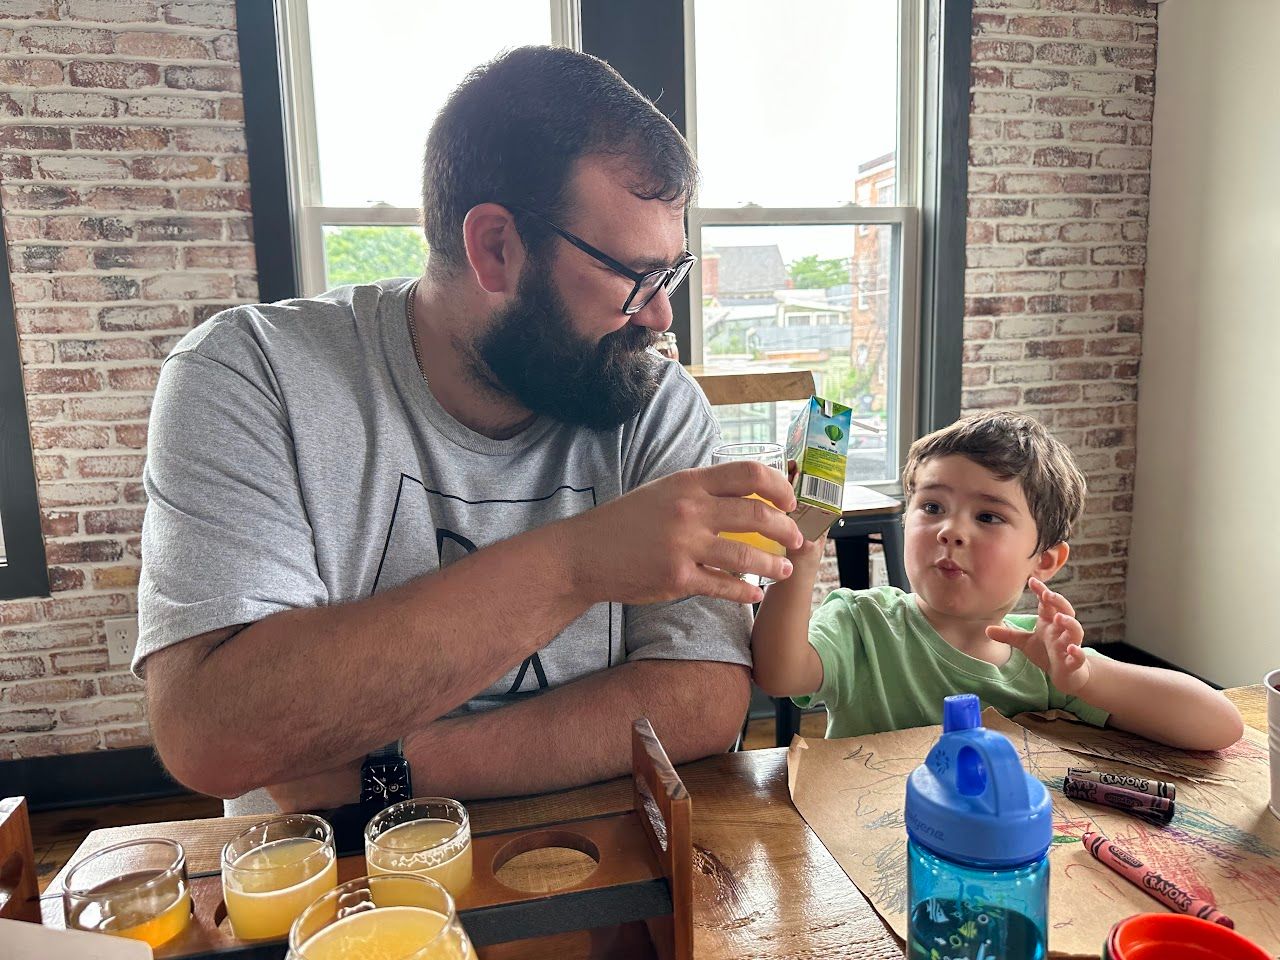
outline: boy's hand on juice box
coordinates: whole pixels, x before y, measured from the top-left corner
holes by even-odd
[[[684,470],[650,482],[565,523],[576,533],[563,551],[574,560],[573,583],[590,602],[656,603],[700,595],[743,603],[760,602],[762,590],[725,571],[756,574],[779,582],[792,573],[792,561],[746,543],[717,536],[722,531],[756,533],[789,549],[804,539],[787,512],[795,507],[795,495],[783,472],[746,460]]]
[[[1084,636],[1083,627],[1075,617],[1073,608],[1063,595],[1053,592],[1040,580],[1032,577],[1027,584],[1038,598],[1037,621],[1033,631],[1025,631],[1006,626],[987,627],[986,633],[990,639],[1010,645],[1020,650],[1038,667],[1048,675],[1052,683],[1064,694],[1071,695],[1080,691],[1090,680],[1090,663],[1081,646]]]

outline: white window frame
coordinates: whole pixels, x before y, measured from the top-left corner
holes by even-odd
[[[290,204],[296,231],[295,263],[300,297],[322,294],[326,286],[324,228],[330,226],[421,226],[421,213],[419,207],[397,207],[387,204],[353,207],[326,206],[322,202],[321,184],[307,0],[280,0],[281,32],[285,39],[281,53],[281,66],[286,148],[290,188]],[[580,0],[543,0],[549,4],[552,44],[581,50]]]
[[[686,283],[690,320],[690,363],[704,363],[702,299],[702,227],[725,226],[855,225],[864,236],[870,226],[888,225],[896,228],[899,238],[896,270],[902,286],[899,302],[899,370],[889,372],[889,382],[897,384],[897,396],[888,399],[897,409],[895,448],[896,472],[900,470],[918,429],[918,396],[921,283],[921,203],[923,180],[921,146],[923,135],[923,73],[926,42],[924,0],[898,0],[898,104],[899,130],[895,153],[895,178],[898,206],[862,206],[854,203],[824,208],[745,207],[737,208],[709,208],[691,204],[688,213],[689,248],[699,259]],[[684,0],[685,67],[687,139],[697,155],[697,122],[695,0]],[[896,478],[863,484],[877,490],[897,493],[899,482]]]

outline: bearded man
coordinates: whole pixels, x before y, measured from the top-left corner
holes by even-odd
[[[196,790],[225,798],[227,814],[326,807],[359,800],[373,808],[416,794],[465,798],[540,792],[616,776],[629,768],[631,719],[647,715],[677,764],[728,748],[736,738],[748,701],[750,605],[762,594],[727,570],[785,579],[790,562],[716,534],[749,530],[794,548],[803,540],[787,514],[795,500],[784,476],[749,462],[707,466],[720,434],[704,396],[686,371],[649,349],[671,322],[669,296],[690,271],[683,217],[697,180],[689,147],[666,118],[604,62],[567,49],[526,46],[478,68],[456,89],[429,132],[423,169],[423,218],[430,255],[422,276],[339,288],[316,298],[230,308],[181,340],[163,367],[150,425],[136,671],[145,680],[156,747],[173,776]]]

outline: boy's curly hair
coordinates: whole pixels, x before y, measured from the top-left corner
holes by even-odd
[[[903,491],[909,501],[915,490],[917,471],[926,460],[942,456],[961,455],[986,468],[1002,479],[1018,478],[1036,524],[1039,552],[1066,541],[1083,514],[1086,490],[1086,482],[1069,449],[1033,418],[1006,410],[972,415],[916,440],[910,448],[902,479]]]

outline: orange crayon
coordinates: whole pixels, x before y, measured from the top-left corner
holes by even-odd
[[[1082,843],[1093,857],[1175,912],[1187,914],[1234,929],[1234,922],[1222,913],[1211,903],[1191,895],[1153,869],[1147,866],[1130,852],[1120,847],[1100,833],[1090,830],[1083,835]]]

